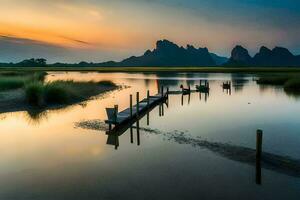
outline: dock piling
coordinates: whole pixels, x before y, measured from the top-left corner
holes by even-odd
[[[256,154],[257,158],[261,158],[262,150],[262,143],[263,131],[261,130],[257,130],[257,134],[256,147]]]
[[[140,130],[139,121],[138,119],[136,123],[137,129],[137,145],[140,146]]]
[[[169,98],[169,87],[167,87],[167,98]]]
[[[263,131],[261,130],[257,130],[256,139],[256,183],[260,185],[261,183],[261,163],[262,151],[262,147]]]
[[[114,118],[113,118],[115,125],[117,123],[117,119],[118,109],[118,105],[115,105],[114,108]]]
[[[149,107],[150,101],[150,91],[148,89],[147,94],[147,107]]]
[[[139,116],[139,92],[137,92],[136,95],[136,115],[138,119]]]
[[[132,109],[133,105],[133,100],[132,99],[133,97],[131,93],[130,98],[130,116],[132,119],[133,113],[133,107]]]
[[[133,140],[133,128],[134,127],[130,126],[130,139],[131,143],[135,142]]]

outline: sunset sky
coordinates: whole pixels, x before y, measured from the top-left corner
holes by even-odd
[[[140,55],[147,49],[153,49],[156,41],[160,39],[168,39],[184,46],[188,43],[200,47],[208,47],[210,51],[228,56],[232,48],[237,44],[243,45],[249,49],[252,55],[262,44],[272,48],[276,46],[283,46],[288,48],[295,54],[300,54],[300,0],[294,0],[172,0],[47,0],[0,0],[0,62],[19,61],[26,58],[37,57],[46,57],[50,63],[57,61],[62,62],[77,62],[83,60],[97,62],[111,60],[121,60],[131,55]]]

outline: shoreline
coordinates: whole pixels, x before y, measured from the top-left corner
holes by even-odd
[[[108,72],[154,72],[152,73],[159,72],[192,72],[215,73],[277,73],[281,72],[288,73],[300,73],[300,66],[298,67],[0,67],[0,71],[37,71],[35,72],[42,71],[72,71],[77,72],[75,71],[82,72],[101,72],[105,73]]]
[[[2,92],[0,92],[0,97],[7,95],[8,95],[8,97],[0,98],[0,114],[15,112],[32,111],[36,111],[38,114],[47,110],[53,110],[66,108],[70,106],[82,103],[90,100],[94,97],[97,98],[105,94],[105,93],[113,91],[119,88],[118,86],[103,86],[99,85],[97,90],[97,94],[95,95],[89,95],[80,100],[76,100],[69,103],[63,104],[57,104],[47,105],[43,107],[39,107],[33,106],[28,103],[25,98],[25,93],[23,89],[19,89]]]

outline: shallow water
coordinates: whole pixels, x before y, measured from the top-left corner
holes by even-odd
[[[255,152],[256,130],[261,128],[264,132],[263,139],[263,151],[294,164],[300,160],[300,122],[300,100],[285,93],[282,88],[258,86],[254,80],[256,75],[238,74],[171,73],[151,74],[117,73],[60,73],[49,73],[47,80],[69,79],[82,80],[111,80],[123,86],[122,90],[114,91],[84,103],[57,110],[50,110],[33,116],[27,112],[19,112],[0,114],[0,199],[116,199],[238,199],[298,199],[300,192],[300,180],[297,174],[291,172],[280,164],[272,167],[262,165],[262,184],[256,184],[255,163],[244,162],[241,156],[247,150]],[[149,126],[145,116],[140,122],[139,138],[137,142],[137,129],[133,128],[133,143],[131,143],[130,130],[125,131],[118,139],[119,148],[107,144],[108,136],[103,128],[103,122],[106,118],[105,108],[118,104],[121,111],[129,106],[129,94],[140,92],[141,99],[145,97],[147,89],[152,94],[156,94],[162,85],[173,91],[178,89],[181,84],[193,87],[201,80],[209,80],[211,90],[209,96],[193,92],[190,96],[170,95],[168,107],[164,104],[164,115],[159,117],[159,106],[149,113]],[[231,92],[221,89],[223,81],[231,81],[233,85]],[[89,125],[83,127],[78,126],[79,122],[96,122],[96,128]],[[212,144],[218,144],[218,149],[206,147]]]

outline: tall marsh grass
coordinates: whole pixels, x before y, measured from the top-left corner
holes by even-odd
[[[281,76],[275,77],[262,77],[257,80],[258,85],[259,84],[266,85],[276,85],[283,86],[284,90],[290,94],[300,94],[300,76],[298,75],[283,76],[285,75]]]
[[[24,79],[21,77],[2,77],[4,78],[0,78],[0,91],[2,91],[16,89],[20,88],[24,86]]]
[[[46,73],[44,72],[31,73],[15,72],[4,72],[0,73],[0,91],[3,91],[16,89],[24,87],[26,83],[38,81],[43,81],[45,77]]]
[[[70,80],[71,81],[56,81],[43,84],[42,82],[38,81],[29,83],[25,87],[25,92],[28,103],[32,105],[41,107],[49,105],[65,104],[69,104],[77,102],[88,99],[90,97],[109,90],[114,89],[117,87],[114,83],[108,81],[96,82],[78,82]]]

